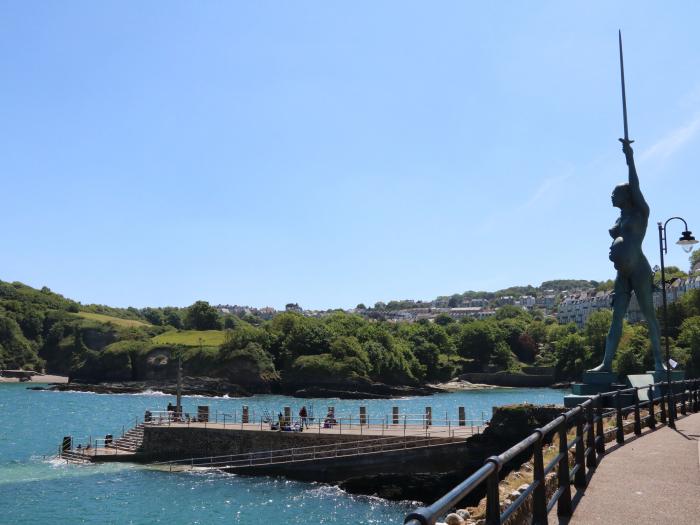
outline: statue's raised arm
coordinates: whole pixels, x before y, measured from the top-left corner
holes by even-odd
[[[637,172],[634,160],[634,154],[631,145],[632,141],[625,139],[619,139],[622,144],[623,153],[625,154],[629,172],[629,192],[630,202],[634,209],[641,211],[647,219],[649,215],[649,207],[641,191]]]

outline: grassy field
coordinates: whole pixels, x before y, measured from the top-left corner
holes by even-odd
[[[110,323],[124,327],[130,327],[147,326],[149,323],[135,320],[123,319],[107,315],[87,312],[78,312],[76,315],[82,318],[104,323]]]
[[[182,330],[180,331],[170,331],[153,337],[152,341],[157,344],[174,344],[188,346],[219,346],[225,341],[225,332],[220,330],[194,331],[196,330]]]

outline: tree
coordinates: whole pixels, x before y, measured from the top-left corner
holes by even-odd
[[[478,367],[482,368],[489,363],[490,357],[494,350],[497,343],[503,339],[503,335],[494,323],[483,320],[473,322],[461,325],[462,327],[458,342],[458,352],[463,357],[473,359]]]
[[[452,308],[459,307],[461,304],[462,300],[462,296],[458,294],[454,294],[449,298],[448,303],[448,307]]]
[[[187,309],[185,317],[185,328],[193,330],[217,330],[221,328],[218,311],[205,301],[197,301]]]
[[[449,315],[444,313],[437,316],[436,317],[434,321],[436,325],[445,326],[454,323],[454,319]]]
[[[700,263],[700,250],[697,250],[692,252],[689,258],[690,264],[690,271],[692,272],[693,268],[699,263]]]
[[[612,321],[612,311],[608,309],[594,311],[589,317],[584,328],[584,333],[587,345],[591,348],[591,359],[595,362],[602,362],[604,356],[606,340]]]
[[[144,318],[150,323],[154,325],[160,326],[164,324],[164,319],[163,315],[161,311],[153,308],[145,308],[142,312]]]
[[[695,316],[687,319],[682,323],[678,339],[678,344],[687,350],[689,355],[687,366],[687,372],[690,377],[700,377],[700,316]]]
[[[555,342],[554,344],[557,361],[556,367],[558,376],[562,378],[571,379],[579,379],[582,373],[591,363],[591,352],[590,347],[586,344],[586,340],[582,335],[574,333],[566,336],[562,339]]]
[[[365,310],[367,309],[364,303],[360,303],[356,305],[356,310]]]
[[[178,310],[174,308],[170,307],[166,307],[163,311],[164,319],[164,323],[173,327],[180,330],[183,326],[183,321],[181,316]]]

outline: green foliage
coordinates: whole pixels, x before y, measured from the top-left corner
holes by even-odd
[[[74,315],[82,318],[96,321],[102,323],[110,323],[117,326],[128,327],[146,326],[147,323],[137,320],[129,319],[125,319],[108,315],[81,311]]]
[[[153,337],[152,342],[156,344],[191,346],[218,346],[223,344],[226,340],[226,332],[219,330],[185,330],[179,331],[168,331]]]
[[[693,267],[700,262],[700,250],[696,250],[691,253],[691,254],[689,258],[690,266],[691,272],[693,268]]]
[[[458,340],[457,349],[460,355],[465,358],[471,359],[479,370],[489,363],[490,357],[494,352],[496,348],[496,344],[504,339],[504,334],[499,328],[497,324],[489,320],[481,320],[461,325],[463,326]]]
[[[579,378],[584,370],[591,366],[591,349],[586,343],[585,337],[577,333],[572,333],[555,342],[554,347],[556,355],[556,369],[558,377],[565,379],[575,379]]]
[[[205,301],[197,301],[187,309],[184,320],[184,325],[186,329],[199,331],[210,330],[219,330],[221,327],[219,312]]]
[[[602,362],[604,356],[606,340],[612,321],[612,311],[607,309],[594,311],[589,317],[584,327],[584,333],[586,340],[586,344],[591,348],[591,358],[593,362]]]

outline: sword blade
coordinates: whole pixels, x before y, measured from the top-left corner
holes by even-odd
[[[620,67],[621,81],[622,103],[623,112],[624,134],[624,139],[629,141],[628,127],[628,123],[626,101],[626,93],[625,86],[624,69],[623,54],[621,33],[620,29],[618,33],[619,39],[619,49]]]

